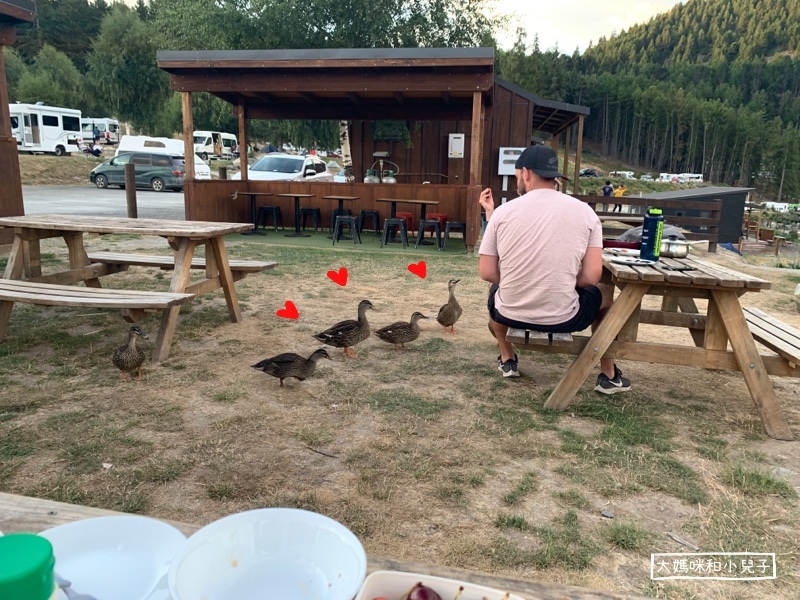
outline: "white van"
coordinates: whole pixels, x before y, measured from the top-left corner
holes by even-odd
[[[634,172],[626,171],[610,171],[607,176],[611,178],[619,177],[620,178],[630,179],[634,179]]]
[[[108,145],[116,144],[119,142],[120,132],[119,122],[115,119],[103,118],[81,118],[82,136],[84,140],[92,140],[94,126],[98,129],[101,143]]]
[[[115,153],[115,157],[121,153],[140,151],[159,152],[172,156],[184,157],[184,140],[161,137],[138,136],[122,135]],[[199,180],[211,180],[211,171],[208,165],[196,154],[194,154],[194,162],[195,178]]]
[[[49,153],[61,156],[71,152],[80,152],[76,142],[81,135],[81,114],[79,110],[57,107],[46,106],[41,103],[31,104],[15,103],[9,105],[12,135],[16,140],[18,152],[43,153]]]
[[[678,178],[681,183],[703,183],[703,174],[687,173],[682,173],[678,174]]]
[[[208,131],[193,131],[195,152],[204,160],[222,158],[232,160],[234,157],[234,149],[238,149],[238,141],[235,135],[227,133]]]

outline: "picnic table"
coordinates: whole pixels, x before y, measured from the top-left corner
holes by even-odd
[[[522,348],[575,354],[576,358],[546,401],[545,407],[563,410],[573,401],[578,390],[602,356],[617,359],[735,371],[741,372],[768,435],[779,440],[793,440],[768,374],[800,377],[800,331],[757,309],[743,308],[739,297],[771,288],[769,281],[696,259],[662,259],[651,265],[619,264],[611,254],[603,253],[603,280],[619,288],[620,292],[613,305],[591,337],[548,334],[510,329],[506,339]],[[638,339],[639,324],[688,328],[695,347],[680,344],[644,342]],[[662,296],[661,310],[647,310],[641,306],[645,295]],[[694,299],[708,300],[706,314],[700,314]],[[777,353],[762,355],[756,345],[756,340]]]
[[[398,560],[370,555],[368,559],[368,573],[380,570],[388,570],[419,573],[427,575],[451,578],[518,594],[525,598],[540,600],[635,600],[641,597],[578,587],[511,578],[461,569]],[[52,527],[88,518],[125,514],[119,512],[5,493],[0,492],[0,530],[5,533],[20,532],[38,533]],[[189,536],[203,525],[165,521]]]
[[[177,322],[181,304],[198,295],[222,288],[232,323],[241,321],[242,315],[233,283],[250,273],[272,268],[276,264],[260,261],[229,261],[223,235],[250,229],[250,224],[49,214],[8,217],[0,218],[0,227],[13,227],[15,235],[5,272],[0,284],[0,340],[4,338],[14,302],[26,302],[36,304],[120,308],[126,321],[137,322],[154,310],[162,310],[162,319],[153,354],[153,362],[162,361],[168,356]],[[83,233],[114,234],[134,234],[164,237],[175,254],[171,256],[156,256],[99,252],[87,255]],[[154,266],[174,270],[168,292],[143,292],[139,290],[102,290],[100,277],[127,270],[132,265]],[[42,275],[40,240],[61,237],[69,252],[69,265],[66,269]],[[191,283],[189,272],[193,269],[205,269],[205,279]],[[193,257],[197,243],[205,244],[205,259]],[[82,281],[89,290],[71,285]]]

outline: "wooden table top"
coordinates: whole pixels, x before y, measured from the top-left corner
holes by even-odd
[[[662,258],[652,265],[644,266],[629,265],[612,262],[614,255],[603,251],[603,265],[611,274],[614,280],[624,282],[640,281],[668,286],[708,288],[740,288],[752,291],[771,288],[771,282],[760,278],[709,263],[699,259],[689,258],[678,259]],[[691,270],[670,270],[670,268],[688,268]]]
[[[376,200],[377,202],[400,203],[412,204],[425,205],[438,205],[440,201],[424,200],[401,199],[381,198]]]
[[[204,239],[252,229],[252,223],[235,223],[200,221],[190,221],[74,215],[44,214],[7,217],[0,217],[0,227],[9,227],[56,231],[64,231],[87,232],[105,234],[134,234],[197,238]]]
[[[359,199],[361,197],[353,196],[345,196],[329,195],[325,195],[327,196],[322,196],[322,199],[337,200],[350,201]]]
[[[249,196],[271,196],[275,194],[269,192],[259,192],[239,191],[235,191],[230,194],[234,200],[238,195]]]
[[[410,562],[406,562],[370,555],[368,559],[368,572],[379,570],[405,571],[449,578],[516,593],[527,598],[542,600],[635,600],[641,597],[558,584],[516,579],[461,569]],[[0,530],[6,533],[19,532],[40,532],[53,527],[82,519],[123,514],[119,512],[5,493],[0,492]],[[200,529],[199,525],[164,520],[188,536]]]
[[[308,198],[315,197],[317,194],[301,193],[279,193],[273,195],[280,197],[303,198]]]

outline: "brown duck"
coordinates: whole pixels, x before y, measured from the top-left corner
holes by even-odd
[[[146,358],[143,350],[136,345],[138,338],[148,339],[148,336],[141,330],[139,326],[132,326],[129,331],[128,340],[127,344],[119,346],[114,352],[112,358],[112,362],[115,367],[120,370],[120,376],[123,381],[128,381],[128,374],[138,370],[137,380],[141,380],[142,370],[142,366]]]
[[[352,346],[368,338],[370,334],[369,324],[366,317],[366,310],[374,308],[372,304],[369,300],[362,300],[359,305],[358,310],[358,320],[348,320],[342,321],[323,331],[313,336],[314,338],[323,343],[334,347],[343,348],[345,355],[355,358],[358,355],[352,351]]]
[[[396,351],[400,348],[404,348],[404,344],[416,340],[420,334],[420,329],[418,325],[419,319],[428,319],[419,312],[413,312],[410,322],[399,321],[378,330],[375,333],[379,338],[389,343],[393,343]]]
[[[448,284],[449,296],[448,302],[441,307],[437,316],[437,321],[444,327],[445,333],[448,333],[448,326],[450,329],[449,333],[454,333],[454,325],[458,320],[462,313],[462,309],[455,297],[454,292],[455,286],[461,279],[451,279]]]
[[[270,358],[265,359],[253,365],[252,368],[262,370],[264,373],[280,379],[280,387],[284,387],[284,379],[292,377],[302,381],[308,378],[314,373],[317,361],[321,358],[331,359],[325,348],[320,348],[312,353],[307,359],[295,353],[283,353]]]

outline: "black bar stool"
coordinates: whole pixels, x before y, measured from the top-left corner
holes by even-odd
[[[462,233],[465,248],[467,247],[466,240],[465,223],[458,221],[448,221],[445,228],[444,238],[443,239],[440,248],[443,252],[446,248],[446,245],[449,238],[450,233],[452,230],[459,231]]]
[[[258,208],[257,219],[257,225],[266,228],[268,218],[271,217],[273,223],[274,231],[277,232],[278,225],[283,230],[282,214],[279,206],[262,206]]]
[[[377,210],[361,210],[359,214],[358,221],[358,226],[359,232],[363,231],[364,220],[368,218],[372,219],[372,222],[376,236],[380,234],[379,221],[379,214]]]
[[[436,239],[436,245],[437,249],[440,249],[442,245],[440,223],[438,219],[424,219],[419,222],[417,238],[416,237],[415,249],[419,247],[423,240],[425,229],[432,228],[434,231]]]
[[[360,233],[358,226],[358,220],[355,216],[349,215],[341,215],[336,216],[334,229],[332,237],[333,241],[332,245],[339,241],[342,234],[342,226],[347,225],[349,229],[349,235],[353,238],[354,247],[357,243],[356,238],[358,239],[358,243],[361,243]]]
[[[310,216],[312,220],[312,224],[314,228],[316,234],[321,226],[321,210],[318,208],[306,207],[300,209],[300,218],[302,229],[305,230],[306,228],[306,217]]]
[[[383,247],[387,242],[391,228],[398,226],[404,248],[408,247],[408,234],[406,218],[387,218],[384,223],[384,225],[381,242],[381,247]]]
[[[337,208],[331,212],[331,218],[330,231],[333,232],[336,222],[337,216],[350,216],[351,214],[350,210],[344,207],[341,211]]]

